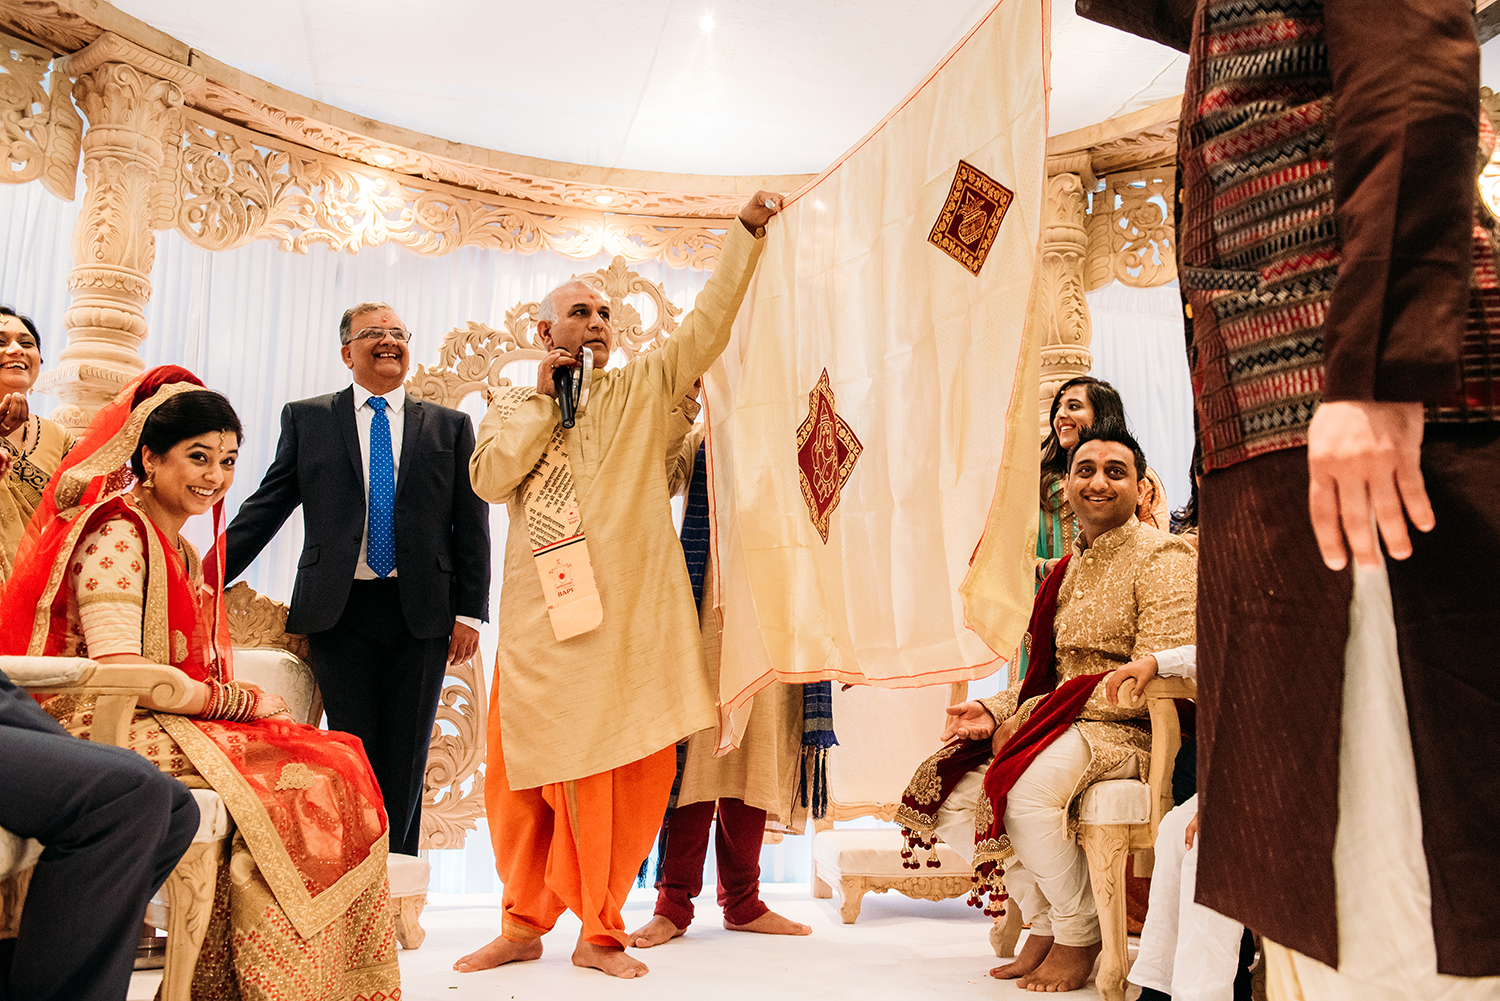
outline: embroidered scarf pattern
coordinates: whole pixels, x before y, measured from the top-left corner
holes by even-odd
[[[602,622],[602,604],[593,573],[561,422],[557,423],[544,454],[522,485],[524,513],[530,545],[556,639],[565,640],[596,629]],[[516,387],[496,396],[493,405],[505,419],[536,393],[531,387]]]
[[[1003,828],[1003,796],[1029,763],[1075,720],[1098,678],[1083,686],[1080,678],[1062,687],[1065,694],[1052,701],[1056,680],[1054,623],[1063,579],[1072,554],[1062,558],[1038,591],[1023,646],[1029,653],[1029,666],[1018,697],[1019,729],[992,763],[986,777],[986,791],[976,815],[976,875],[969,903],[994,916],[1005,897],[998,862],[1011,854]],[[957,740],[945,746],[921,764],[904,794],[895,819],[904,827],[907,841],[902,853],[904,868],[921,868],[916,852],[925,850],[927,867],[938,867],[935,845],[937,813],[964,775],[990,760],[993,748],[990,737],[976,740]],[[991,805],[991,777],[997,764],[1009,779],[997,776],[994,784],[1001,797],[998,810]],[[1067,715],[1079,687],[1085,693]],[[982,897],[989,890],[991,904],[983,906]],[[981,855],[987,862],[981,876]]]

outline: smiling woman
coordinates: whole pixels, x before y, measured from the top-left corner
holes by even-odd
[[[41,369],[42,359],[38,332],[33,322],[7,306],[0,306],[0,448],[10,455],[13,464],[0,483],[0,583],[7,579],[25,529],[41,500],[44,489],[73,444],[73,439],[57,424],[30,412],[28,397]]]
[[[0,653],[88,657],[105,664],[166,663],[186,674],[189,699],[163,707],[153,694],[143,697],[130,723],[126,746],[191,787],[210,787],[221,795],[237,829],[229,857],[219,860],[218,898],[197,961],[193,982],[221,985],[214,995],[265,1001],[270,998],[388,998],[400,995],[386,866],[388,826],[379,789],[358,738],[294,723],[280,697],[234,678],[223,593],[223,554],[218,544],[203,557],[179,532],[187,518],[213,509],[220,520],[238,449],[241,424],[229,402],[184,369],[163,365],[138,377],[96,415],[39,508],[37,533],[24,542],[0,604]],[[61,693],[44,701],[45,710],[76,736],[87,736],[94,724],[95,697]]]

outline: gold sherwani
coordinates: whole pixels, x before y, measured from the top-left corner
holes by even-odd
[[[730,224],[716,270],[668,343],[618,369],[595,372],[587,407],[564,437],[603,611],[600,627],[562,642],[554,636],[528,538],[520,486],[542,456],[560,416],[553,397],[534,395],[505,419],[493,407],[480,424],[469,471],[477,494],[490,503],[508,502],[510,514],[498,624],[500,633],[493,701],[504,735],[505,768],[512,790],[584,778],[639,760],[716,723],[715,693],[706,670],[692,594],[671,516],[665,457],[675,447],[669,415],[702,372],[727,347],[731,325],[746,292],[762,247],[737,221]]]
[[[1148,654],[1195,642],[1196,552],[1187,542],[1145,525],[1133,516],[1125,524],[1100,536],[1088,549],[1080,536],[1077,540],[1060,589],[1054,627],[1058,686],[1078,676],[1108,671]],[[1110,705],[1101,680],[1074,724],[1090,746],[1091,762],[1074,795],[1134,754],[1145,779],[1149,765],[1150,734],[1143,722],[1148,714],[1144,705],[1134,708]],[[1021,683],[1019,679],[1007,690],[980,702],[1001,722],[1016,712]]]

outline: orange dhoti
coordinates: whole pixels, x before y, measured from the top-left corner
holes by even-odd
[[[582,920],[584,940],[601,947],[624,948],[627,937],[620,911],[632,884],[655,843],[677,770],[674,745],[629,764],[577,780],[512,791],[505,767],[498,712],[490,717],[485,802],[498,873],[504,885],[501,936],[516,942],[532,941],[549,931],[566,908]]]

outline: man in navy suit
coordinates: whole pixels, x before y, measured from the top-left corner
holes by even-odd
[[[300,503],[304,512],[304,539],[286,629],[309,636],[312,666],[324,700],[330,728],[352,733],[362,739],[386,802],[392,851],[416,855],[427,750],[447,664],[465,661],[477,652],[479,622],[487,617],[490,574],[488,506],[474,495],[467,469],[475,438],[469,417],[456,410],[406,397],[403,384],[409,367],[408,332],[389,305],[367,301],[346,311],[339,326],[343,361],[352,371],[354,384],[341,392],[286,404],[277,452],[258,489],[243,505],[227,530],[227,580],[240,575]]]

